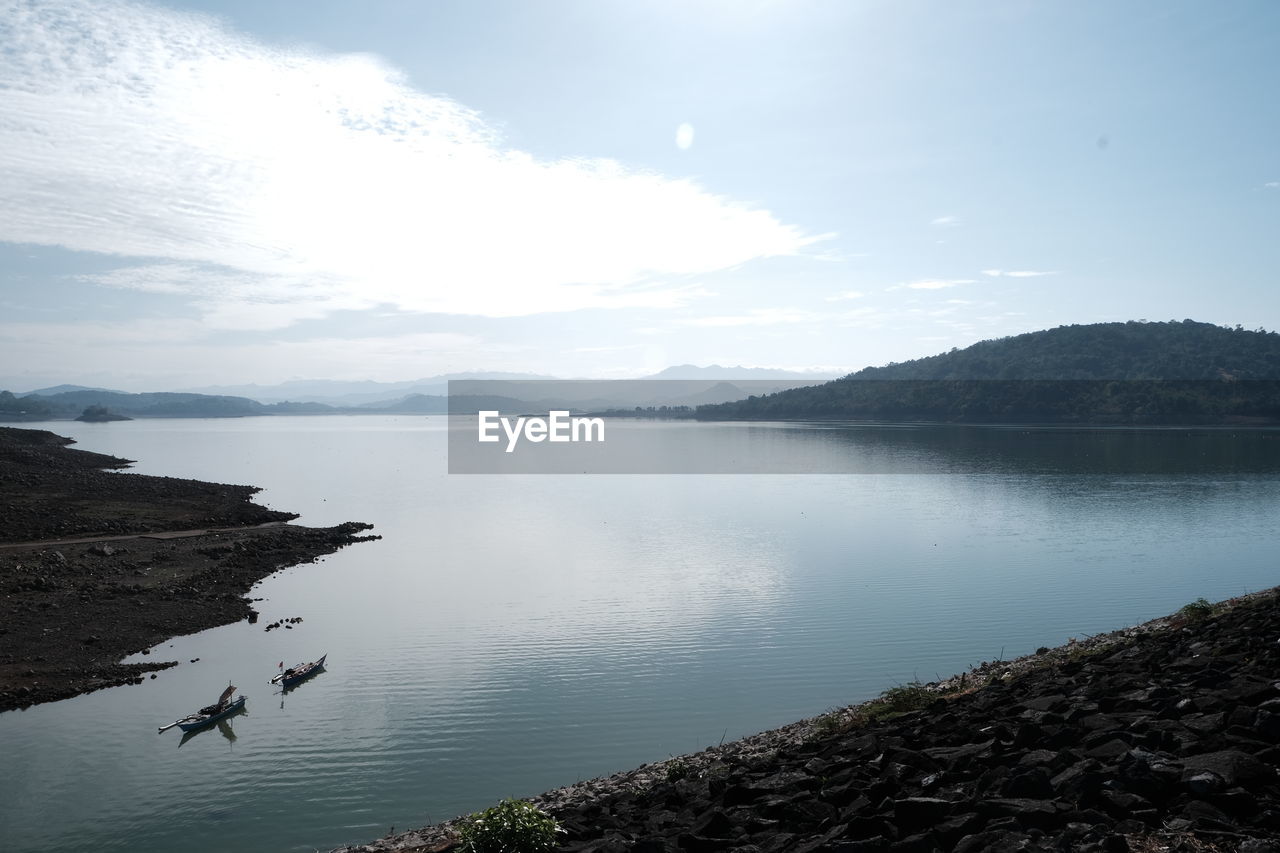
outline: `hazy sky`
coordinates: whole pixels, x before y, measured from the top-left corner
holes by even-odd
[[[683,362],[844,370],[913,358],[975,341],[1070,323],[1184,318],[1273,329],[1280,325],[1280,3],[1259,2],[911,2],[696,0],[174,2],[0,2],[0,387],[20,391],[64,381],[140,390],[306,378],[400,380],[459,370],[517,370],[571,376],[635,376]]]

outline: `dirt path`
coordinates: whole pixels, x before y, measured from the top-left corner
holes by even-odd
[[[289,523],[282,521],[271,521],[249,527],[198,528],[182,530],[147,533],[124,534],[56,539],[33,540],[24,542],[0,543],[0,550],[21,549],[32,549],[142,539],[167,540],[231,532],[245,532],[282,527]]]

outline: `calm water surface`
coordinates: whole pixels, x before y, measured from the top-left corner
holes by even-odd
[[[228,626],[164,643],[149,658],[184,662],[151,681],[0,716],[0,850],[320,850],[421,824],[752,733],[872,696],[892,684],[953,674],[972,664],[1155,618],[1199,597],[1218,599],[1279,584],[1275,522],[1280,496],[1280,438],[1275,433],[647,423],[672,435],[668,443],[694,455],[733,443],[754,455],[781,454],[805,470],[866,470],[864,474],[784,475],[451,476],[445,473],[445,419],[412,417],[279,418],[35,424],[78,439],[79,447],[137,459],[133,471],[260,485],[264,504],[302,513],[302,524],[372,521],[384,538],[281,573],[257,586],[261,623]],[[155,728],[213,699],[230,678],[250,697],[245,715],[187,739]],[[283,697],[267,683],[277,665],[328,652],[329,670]],[[306,620],[293,630],[263,631],[263,624],[297,615]]]

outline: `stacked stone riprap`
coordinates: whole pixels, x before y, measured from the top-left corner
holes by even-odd
[[[948,692],[960,679],[945,682],[929,707],[890,719],[870,720],[851,708],[848,725],[801,723],[664,763],[551,792],[534,799],[564,826],[561,850],[594,851],[791,853],[879,851],[1094,850],[1280,851],[1280,716],[1280,601],[1273,591],[1233,602],[1197,620],[1177,617],[968,674],[966,692]],[[448,824],[350,850],[442,850],[457,842]]]

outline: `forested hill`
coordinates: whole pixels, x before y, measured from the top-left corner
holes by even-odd
[[[1280,379],[1280,333],[1253,331],[1185,320],[1181,322],[1133,322],[1067,326],[978,343],[964,349],[882,367],[867,367],[846,379],[1044,379],[1070,380],[1089,379],[1126,380],[1153,379],[1201,380],[1216,379]]]
[[[1177,322],[1137,322],[1068,326],[978,343],[964,349],[883,367],[868,368],[829,383],[716,406],[699,407],[697,417],[719,419],[836,418],[965,422],[1121,423],[1247,423],[1280,422],[1280,334],[1187,321]]]

